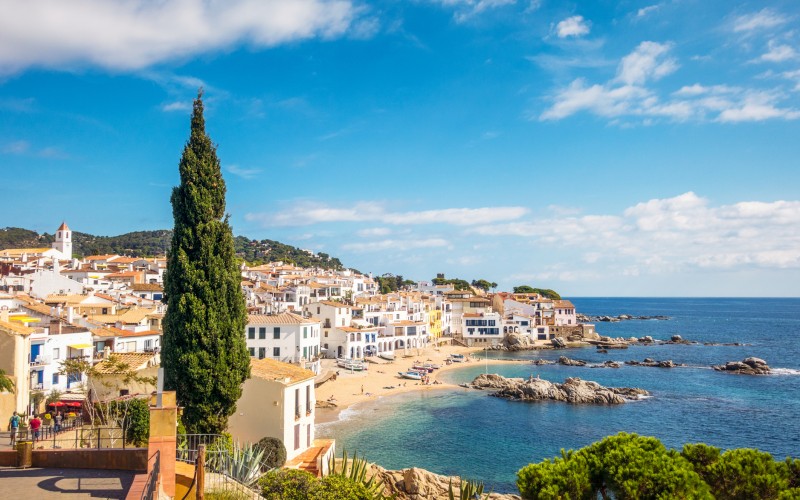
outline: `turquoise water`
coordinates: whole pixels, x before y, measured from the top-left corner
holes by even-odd
[[[596,324],[601,335],[630,337],[648,335],[665,340],[675,333],[700,342],[741,342],[746,346],[669,345],[640,346],[599,355],[593,348],[517,353],[490,352],[490,358],[525,359],[557,359],[561,354],[599,364],[606,360],[671,359],[688,367],[670,369],[624,366],[620,369],[521,364],[489,365],[488,371],[510,377],[527,377],[533,374],[556,383],[575,376],[610,386],[642,387],[652,393],[649,399],[611,407],[569,405],[561,403],[519,403],[491,397],[481,391],[461,389],[397,395],[346,410],[341,421],[320,426],[319,435],[336,437],[338,449],[355,450],[390,470],[416,466],[443,474],[455,474],[483,480],[496,492],[515,492],[515,473],[524,465],[557,455],[561,448],[580,448],[607,435],[623,431],[655,436],[673,448],[688,442],[703,442],[724,448],[755,447],[780,457],[800,455],[800,299],[627,299],[573,298],[578,311],[590,314],[669,315],[669,321],[635,321]],[[777,374],[763,377],[729,375],[711,370],[709,366],[752,356],[764,358]],[[441,375],[444,380],[457,383],[469,381],[487,369],[479,362]]]

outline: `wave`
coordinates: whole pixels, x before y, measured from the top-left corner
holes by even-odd
[[[774,375],[800,375],[800,370],[798,369],[782,368],[772,368],[771,370],[771,374]]]

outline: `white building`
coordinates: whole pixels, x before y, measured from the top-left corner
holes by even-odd
[[[556,326],[577,325],[577,319],[575,307],[569,300],[556,300],[553,302],[554,322]]]
[[[53,248],[61,253],[61,260],[69,261],[72,260],[72,232],[65,222],[62,223],[57,230],[55,236],[55,241],[52,246]]]
[[[315,405],[314,372],[269,358],[259,359],[251,359],[251,378],[245,381],[242,394],[236,405],[236,412],[229,418],[229,430],[234,438],[240,441],[254,443],[265,437],[272,437],[280,439],[286,447],[288,461],[305,451],[313,445],[315,437]]]
[[[278,361],[300,364],[316,374],[320,372],[319,358],[320,352],[320,324],[318,320],[308,319],[290,312],[285,312],[277,315],[249,315],[246,330],[246,342],[251,357],[261,359],[268,358]]]
[[[29,364],[30,368],[30,390],[40,390],[48,392],[55,389],[61,392],[81,390],[85,380],[85,374],[80,374],[68,376],[60,373],[62,363],[68,359],[81,359],[91,362],[93,346],[91,333],[87,329],[63,324],[59,320],[51,321],[50,326],[42,331],[34,333],[30,336]]]
[[[468,346],[481,346],[488,345],[495,346],[501,344],[504,337],[502,326],[503,322],[499,313],[493,312],[486,312],[484,313],[464,313],[462,316],[464,328],[463,339]]]

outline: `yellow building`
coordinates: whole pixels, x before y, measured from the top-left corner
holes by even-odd
[[[430,341],[434,346],[438,344],[438,340],[441,338],[442,332],[442,311],[435,307],[430,307],[427,312],[428,318],[428,330]]]

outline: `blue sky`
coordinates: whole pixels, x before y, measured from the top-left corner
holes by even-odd
[[[505,289],[522,284],[553,288],[572,296],[800,296],[800,8],[796,2],[665,1],[661,2],[465,0],[382,1],[257,0],[151,2],[92,0],[7,2],[0,20],[0,162],[2,169],[0,224],[53,232],[63,219],[75,230],[104,235],[172,227],[169,191],[178,181],[177,163],[188,132],[191,98],[204,87],[208,133],[217,144],[227,184],[228,210],[235,233],[257,239],[268,238],[335,255],[359,270],[428,280],[440,271],[451,277],[493,280]]]

